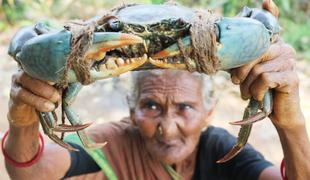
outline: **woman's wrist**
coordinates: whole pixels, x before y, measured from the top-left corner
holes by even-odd
[[[35,125],[38,124],[39,120],[37,114],[33,114],[35,113],[33,112],[29,110],[30,111],[26,111],[23,113],[18,112],[18,113],[13,112],[9,112],[7,116],[8,121],[10,125],[10,128],[25,129],[26,129]]]
[[[25,162],[31,160],[33,157],[37,152],[39,147],[39,143],[38,139],[39,135],[39,123],[37,122],[38,123],[34,123],[31,125],[22,127],[18,127],[10,125],[8,137],[7,138],[4,147],[9,156],[13,159],[20,162]]]
[[[281,143],[284,156],[284,162],[283,166],[285,166],[285,176],[289,179],[299,179],[303,177],[307,174],[308,174],[308,169],[310,168],[310,164],[308,160],[310,159],[310,143],[307,131],[305,125],[300,125],[302,126],[296,126],[293,128],[277,128],[277,129]],[[300,170],[300,167],[304,167],[302,168]]]
[[[287,116],[279,118],[272,116],[271,119],[274,125],[278,131],[286,132],[284,131],[292,132],[297,131],[306,127],[306,124],[305,119],[302,113],[303,112],[298,112],[300,113],[296,113],[296,115],[292,116]]]
[[[7,131],[4,136],[1,143],[1,149],[4,156],[5,162],[16,168],[24,168],[29,167],[37,163],[40,159],[43,153],[44,149],[44,140],[41,134],[39,136],[40,142],[41,140],[41,145],[38,150],[37,154],[30,160],[25,162],[16,161],[15,159],[11,158],[9,154],[4,147],[5,141],[6,143],[6,138],[8,137],[9,131]]]

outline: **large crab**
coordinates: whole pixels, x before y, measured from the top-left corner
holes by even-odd
[[[93,81],[117,76],[128,71],[161,68],[166,68],[196,71],[209,73],[198,69],[205,65],[200,63],[200,59],[192,59],[193,46],[191,30],[193,25],[191,21],[197,15],[194,10],[177,5],[166,4],[162,5],[130,5],[112,10],[109,15],[102,18],[94,18],[80,25],[88,28],[91,23],[96,21],[94,32],[87,35],[90,45],[82,52],[82,63],[88,65],[88,83]],[[77,132],[84,146],[88,148],[95,148],[103,145],[91,143],[83,130],[90,124],[83,124],[77,115],[70,107],[82,86],[83,81],[70,63],[78,62],[68,62],[68,58],[72,53],[77,37],[73,38],[73,34],[70,28],[59,30],[51,29],[40,22],[32,27],[24,28],[17,33],[10,44],[9,53],[18,63],[24,71],[33,77],[53,83],[64,88],[62,104],[63,111],[71,125],[57,124],[55,112],[39,113],[41,124],[45,133],[53,140],[60,145],[71,150],[76,150],[59,137],[53,132]],[[215,40],[214,49],[214,54],[218,61],[214,70],[227,70],[244,65],[262,56],[279,33],[279,27],[276,17],[266,10],[244,8],[239,16],[230,18],[225,17],[216,19],[211,26],[214,37],[209,40]],[[244,121],[235,123],[242,126],[239,135],[237,145],[222,159],[217,162],[224,162],[235,156],[245,145],[249,136],[253,122],[265,118],[271,111],[271,93],[267,92],[263,102],[258,102],[252,99],[244,113]],[[272,10],[275,6],[269,3],[273,1],[266,1],[265,6]]]

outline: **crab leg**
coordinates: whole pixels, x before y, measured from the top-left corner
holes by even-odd
[[[272,108],[272,95],[271,91],[267,91],[267,92],[264,97],[263,104],[256,100],[252,98],[249,103],[248,107],[245,110],[243,120],[234,123],[234,125],[242,125],[240,130],[238,136],[237,144],[233,146],[233,148],[221,159],[216,162],[219,163],[223,163],[228,161],[237,155],[243,148],[247,142],[250,135],[251,129],[254,122],[261,120],[268,116],[271,112]],[[254,117],[259,115],[260,119],[258,120],[254,120],[255,118]],[[259,109],[263,109],[261,113],[257,113]]]
[[[52,128],[50,124],[51,123],[55,124],[55,122],[53,122],[53,117],[48,113],[38,112],[40,122],[42,126],[42,128],[45,134],[56,143],[65,148],[72,151],[79,151],[70,145],[64,142],[57,136],[53,133]]]
[[[242,125],[238,135],[238,140],[236,145],[221,159],[216,163],[223,163],[231,159],[239,153],[246,144],[250,134],[253,123],[261,120],[268,116],[272,112],[273,102],[272,93],[270,89],[266,93],[262,102],[259,102],[251,98],[249,105],[250,109],[247,108],[245,111],[245,115],[243,120],[231,123],[235,125]],[[271,13],[266,15],[269,18],[262,18],[262,16],[250,9],[251,13],[245,13],[246,17],[248,17],[247,14],[250,14],[252,17],[251,18],[257,19],[264,23],[267,28],[273,32],[278,32],[280,26],[273,26],[278,23],[274,21],[279,17],[279,11],[277,7],[272,0],[265,0],[263,3],[263,8]],[[274,42],[278,35],[271,37],[271,42]],[[258,111],[257,104],[261,105],[259,107],[263,111],[259,113],[256,112]],[[244,9],[243,12],[249,12],[249,9]],[[270,17],[273,15],[275,18]]]
[[[73,132],[81,130],[86,128],[92,124],[87,124],[71,126],[63,124],[57,125],[56,122],[57,121],[55,117],[56,117],[55,112],[53,111],[51,112],[49,112],[45,113],[40,112],[42,117],[44,117],[45,124],[47,124],[46,128],[49,128],[47,129],[49,133],[58,132]]]
[[[221,159],[216,162],[218,163],[223,163],[228,161],[237,155],[243,148],[247,142],[249,136],[251,131],[252,125],[253,124],[249,124],[241,127],[241,129],[239,132],[238,137],[237,144],[233,146],[233,148]],[[256,100],[252,99],[251,99],[248,106],[245,110],[244,114],[244,118],[248,118],[256,114],[259,109],[260,105],[259,104]]]
[[[77,96],[79,92],[82,88],[82,85],[79,83],[71,83],[68,88],[64,94],[63,101],[63,105],[64,111],[70,123],[74,126],[78,125],[82,125],[84,123],[82,121],[74,111],[72,110],[71,105],[73,103]],[[103,147],[106,143],[102,143],[98,144],[92,143],[88,138],[84,130],[80,130],[78,131],[77,132],[79,137],[84,147],[89,148],[99,148]]]
[[[56,143],[63,147],[68,149],[69,150],[76,151],[78,150],[74,148],[68,144],[62,141],[58,136],[53,133],[55,132],[71,132],[81,130],[89,126],[90,125],[73,126],[63,127],[59,127],[56,125],[56,121],[55,117],[54,112],[49,112],[45,113],[41,112],[38,112],[41,125],[42,125],[42,128],[45,134],[49,137]]]
[[[266,93],[261,106],[262,112],[260,112],[252,116],[239,121],[231,122],[230,123],[230,124],[235,125],[245,125],[255,123],[255,122],[263,120],[265,118],[271,113],[272,109],[272,93],[270,90],[267,92]]]

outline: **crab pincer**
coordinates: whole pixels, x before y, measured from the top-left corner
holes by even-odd
[[[77,132],[84,146],[90,148],[95,148],[100,147],[105,144],[95,144],[90,142],[83,130],[91,123],[83,124],[81,120],[76,113],[72,110],[71,106],[82,86],[75,71],[68,66],[68,58],[72,50],[72,33],[66,29],[58,31],[49,29],[44,24],[40,23],[32,27],[28,27],[21,30],[17,33],[11,42],[9,50],[9,54],[14,58],[26,73],[33,77],[59,86],[65,80],[68,84],[63,93],[62,105],[64,114],[72,125],[57,124],[57,118],[54,111],[46,113],[39,112],[40,122],[46,135],[47,135],[54,141],[61,146],[71,150],[77,150],[66,143],[53,132]],[[83,62],[88,65],[91,81],[114,77],[138,67],[146,61],[146,57],[142,57],[129,59],[114,58],[110,58],[106,53],[117,48],[134,44],[143,43],[143,39],[137,36],[125,33],[111,32],[94,32],[91,38],[90,46],[82,57]],[[40,30],[45,29],[44,32]]]

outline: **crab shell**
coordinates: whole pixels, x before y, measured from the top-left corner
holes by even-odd
[[[279,32],[271,32],[275,29],[279,29],[275,19],[268,11],[260,10],[268,17],[264,21],[272,22],[269,29],[263,24],[267,24],[254,19],[242,17],[223,18],[216,23],[218,30],[218,40],[217,55],[220,62],[220,69],[225,70],[240,66],[250,62],[258,58],[264,54],[270,45],[272,36]],[[55,31],[40,35],[22,43],[22,47],[16,49],[20,49],[17,53],[15,48],[10,48],[9,53],[14,55],[15,58],[26,72],[33,77],[46,81],[50,81],[58,83],[62,80],[68,57],[71,51],[71,41],[72,35],[70,31],[63,29],[64,30]],[[136,5],[126,7],[113,11],[112,14],[125,24],[138,25],[152,25],[166,20],[179,19],[189,24],[195,14],[194,10],[177,5]],[[168,44],[164,44],[161,50],[168,48],[177,42],[177,39],[182,38],[189,47],[190,41],[188,37],[188,28],[183,32],[175,35],[175,39],[173,39]],[[105,38],[102,31],[100,35],[95,33],[93,44],[104,41],[107,42],[112,38]],[[68,82],[75,82],[76,78],[73,71],[69,71],[68,78]],[[111,33],[116,39],[122,31]],[[146,52],[149,58],[156,52]],[[11,42],[11,47],[14,47],[15,42]],[[148,45],[154,44],[150,39]],[[147,37],[139,35],[142,39]],[[161,35],[165,35],[164,31]]]
[[[274,35],[279,33],[280,29],[277,19],[270,13],[264,10],[255,9],[255,13],[250,14],[255,17],[248,18],[250,13],[250,8],[244,8],[243,13],[248,12],[242,17],[234,17],[230,18],[226,17],[222,18],[216,23],[218,30],[218,38],[217,55],[220,61],[220,69],[225,70],[237,67],[245,64],[262,56],[269,46]],[[175,20],[175,22],[182,21],[184,25],[178,29],[171,25],[171,30],[165,30],[170,33],[165,32],[162,34],[173,34],[177,29],[179,32],[174,34],[174,45],[177,50],[179,48],[175,43],[178,38],[183,38],[185,44],[190,46],[190,38],[184,38],[184,34],[189,35],[189,30],[191,21],[196,14],[195,10],[185,7],[177,5],[168,5],[134,5],[115,10],[112,14],[118,18],[123,24],[141,26],[151,26],[167,20]],[[144,35],[144,33],[139,34],[135,32],[132,33],[139,35],[144,39],[148,39]],[[160,41],[168,41],[172,38],[170,37],[165,39],[161,36]],[[153,42],[148,42],[147,47],[152,46]],[[150,55],[157,52],[150,52],[149,57]],[[120,30],[121,33],[125,31]]]

